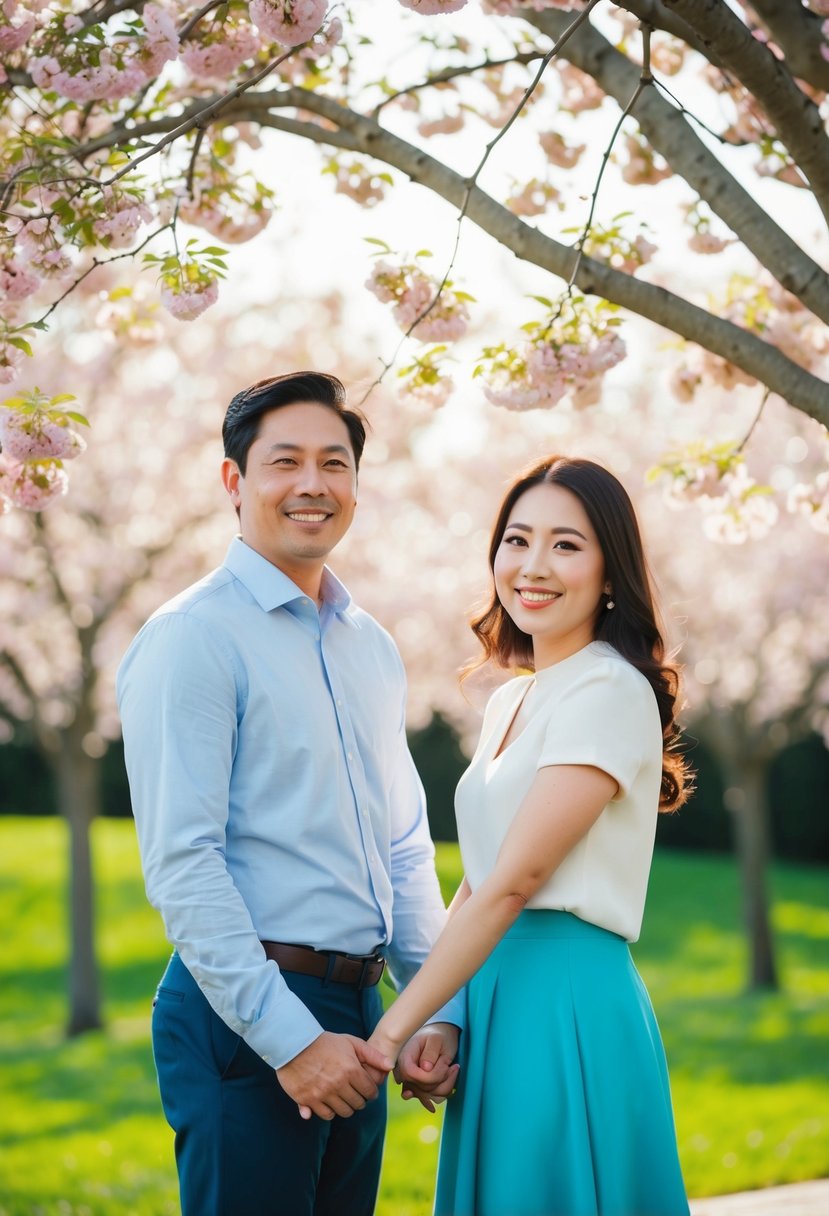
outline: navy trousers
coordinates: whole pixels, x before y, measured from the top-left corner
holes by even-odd
[[[273,1071],[212,1009],[177,954],[173,955],[157,991],[152,1018],[153,1047],[164,1112],[174,1132],[183,1216],[372,1216],[376,1202],[386,1118],[385,1086],[379,1097],[348,1118],[302,1120],[295,1103],[284,1093]],[[284,980],[312,1011],[324,1029],[367,1038],[383,1012],[377,988],[359,990],[286,971]]]

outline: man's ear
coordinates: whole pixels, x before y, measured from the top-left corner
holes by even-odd
[[[222,462],[221,469],[221,476],[223,484],[234,506],[238,511],[240,504],[240,500],[239,483],[242,477],[236,461],[226,457]]]

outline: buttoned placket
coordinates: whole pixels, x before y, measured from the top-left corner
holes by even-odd
[[[321,614],[309,598],[300,602],[308,613],[313,615],[314,634],[338,725],[343,756],[352,791],[358,826],[371,881],[373,896],[385,929],[380,945],[389,939],[389,925],[378,893],[387,883],[388,879],[382,863],[371,820],[365,772],[348,706],[348,698],[339,676],[336,664],[327,654],[325,638],[337,614],[324,604]]]

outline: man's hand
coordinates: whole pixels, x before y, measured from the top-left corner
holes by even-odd
[[[402,1085],[402,1097],[406,1100],[415,1097],[429,1112],[434,1112],[437,1104],[446,1099],[454,1090],[460,1066],[452,1064],[458,1049],[459,1033],[458,1027],[450,1023],[433,1023],[421,1029],[404,1045],[394,1071],[395,1080]]]
[[[362,1040],[350,1035],[324,1032],[316,1040],[286,1064],[276,1070],[277,1079],[287,1094],[298,1104],[301,1117],[308,1119],[314,1114],[329,1121],[336,1115],[347,1117],[364,1107],[367,1102],[377,1097],[379,1087],[391,1068],[391,1061]]]

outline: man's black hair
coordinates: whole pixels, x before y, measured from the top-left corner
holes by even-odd
[[[289,405],[306,403],[317,404],[330,409],[341,417],[348,430],[355,459],[355,468],[358,469],[366,438],[366,420],[359,411],[348,406],[345,386],[335,376],[324,373],[302,371],[264,379],[235,394],[227,409],[222,429],[225,456],[235,461],[242,475],[246,473],[247,455],[252,444],[258,436],[262,417],[269,412]]]

